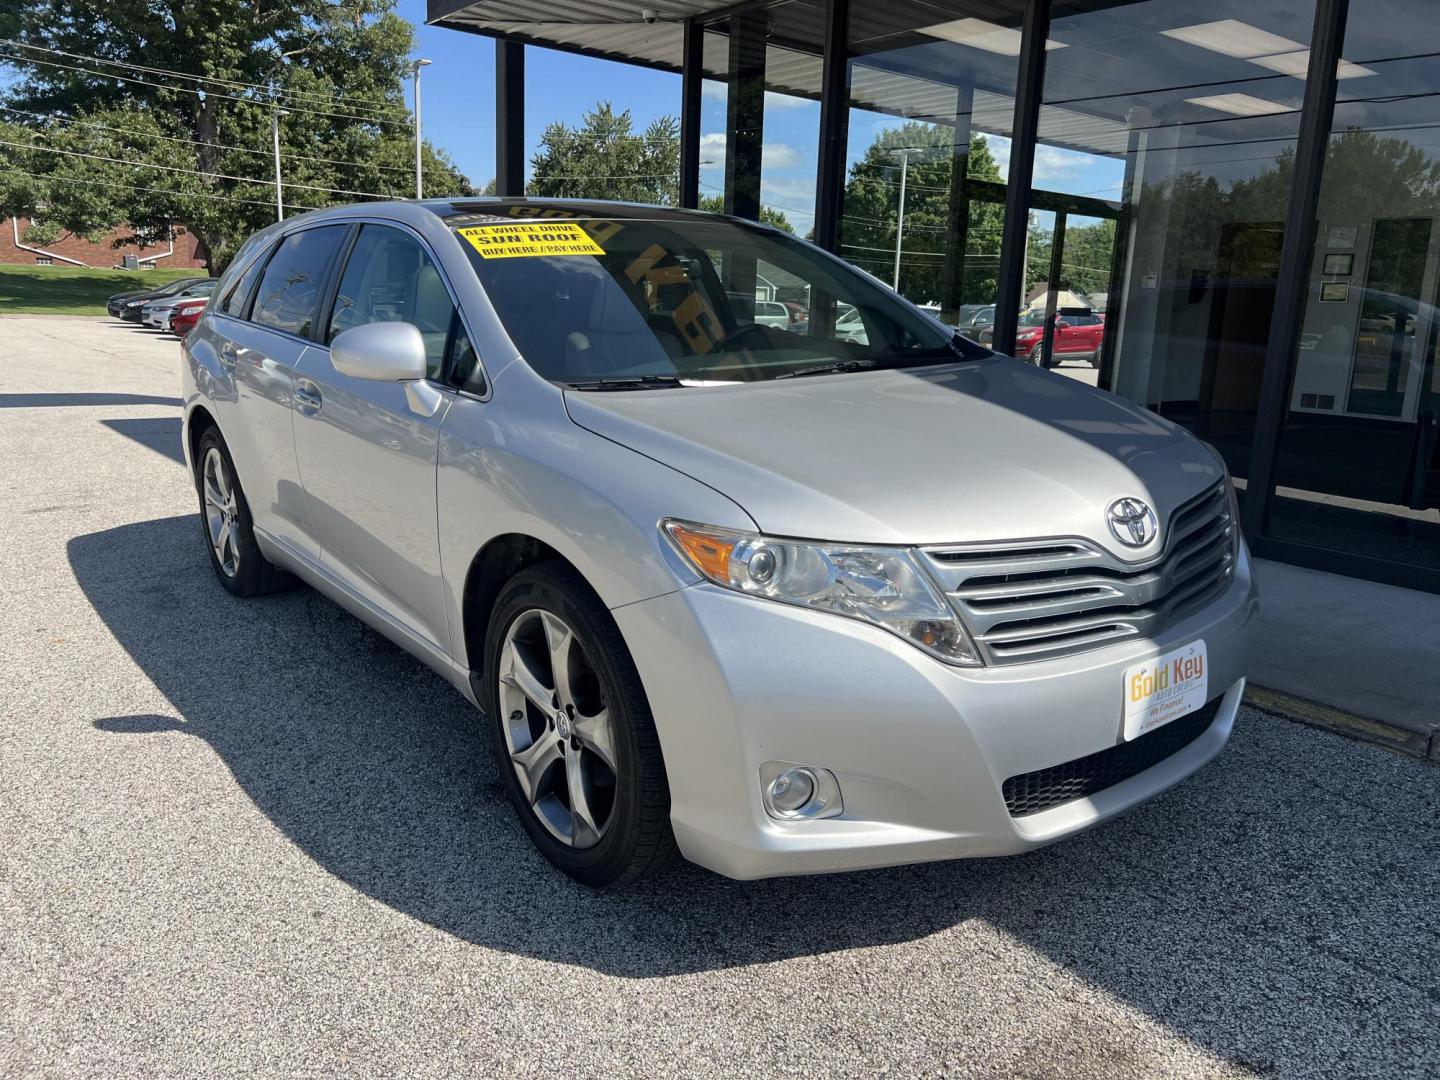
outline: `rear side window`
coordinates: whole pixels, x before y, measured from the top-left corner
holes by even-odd
[[[326,339],[327,343],[344,330],[371,322],[398,321],[415,324],[425,341],[428,377],[438,381],[444,373],[446,348],[455,309],[448,290],[429,254],[415,239],[400,230],[380,225],[363,225],[340,282]]]
[[[304,337],[310,336],[322,297],[323,288],[348,227],[343,224],[315,228],[292,234],[281,242],[263,272],[253,308],[252,321],[257,324]]]
[[[221,305],[221,309],[225,314],[238,318],[243,318],[246,305],[255,283],[266,264],[266,255],[262,252],[244,271],[239,279],[226,295]]]

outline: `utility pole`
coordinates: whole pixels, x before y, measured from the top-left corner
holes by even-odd
[[[433,62],[428,59],[420,58],[412,62],[411,71],[414,81],[413,87],[415,127],[415,167],[416,199],[423,199],[422,162],[421,102],[420,70]]]
[[[899,289],[906,189],[909,155],[918,148],[903,147],[892,149],[891,154],[898,154],[901,166],[897,221],[897,230],[894,259],[892,287],[897,293]]]
[[[282,186],[279,123],[281,115],[289,115],[286,110],[275,107],[272,111],[272,136],[275,176],[275,190],[277,221],[283,221],[284,216]]]

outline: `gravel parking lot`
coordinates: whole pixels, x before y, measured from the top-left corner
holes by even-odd
[[[478,1075],[1327,1076],[1435,1076],[1440,1061],[1440,769],[1247,710],[1229,749],[1200,775],[1119,822],[1034,855],[814,879],[737,884],[685,865],[637,888],[594,896],[557,875],[532,851],[505,801],[473,710],[438,678],[308,589],[253,603],[233,600],[211,578],[179,449],[178,343],[107,319],[0,318],[0,1074],[41,1076]]]

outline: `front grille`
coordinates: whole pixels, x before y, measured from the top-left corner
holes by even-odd
[[[1236,524],[1232,519],[1229,496],[1223,480],[1171,513],[1162,554],[1144,563],[1127,563],[1087,539],[1065,538],[929,548],[923,554],[955,603],[986,660],[993,664],[1017,663],[1073,654],[1131,638],[1155,637],[1177,617],[1194,610],[1223,591],[1233,575]]]
[[[1202,708],[1128,742],[1061,764],[1011,777],[1004,781],[1002,791],[1007,808],[1012,818],[1031,815],[1074,800],[1090,796],[1136,775],[1168,758],[1193,742],[1209,728],[1218,713],[1222,698],[1216,698]]]

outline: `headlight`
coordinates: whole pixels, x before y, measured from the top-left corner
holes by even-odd
[[[125,306],[131,308],[145,305],[145,301],[137,300],[135,301],[128,301]]]
[[[865,621],[895,633],[949,664],[979,665],[979,656],[952,607],[907,550],[784,540],[667,518],[660,526],[680,555],[701,575],[717,585],[762,598],[825,611]]]

